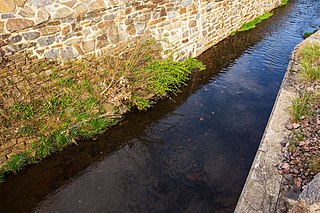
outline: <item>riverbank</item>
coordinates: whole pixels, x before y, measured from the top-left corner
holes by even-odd
[[[1,157],[0,178],[4,178],[5,173],[18,171],[28,164],[37,162],[53,153],[61,150],[80,139],[92,138],[96,136],[117,123],[128,110],[135,108],[142,110],[151,107],[152,103],[170,93],[177,93],[179,89],[188,79],[191,72],[194,68],[203,69],[202,63],[194,59],[187,59],[181,62],[176,62],[169,58],[163,60],[160,56],[161,50],[155,41],[150,40],[144,41],[138,40],[133,42],[128,46],[123,47],[126,51],[119,55],[98,57],[92,56],[77,60],[73,60],[63,63],[52,60],[41,60],[35,64],[29,63],[28,71],[19,76],[19,98],[12,99],[9,93],[13,91],[9,81],[0,89],[6,101],[2,104],[0,110],[1,121],[0,127]],[[43,83],[39,84],[33,83],[34,81]]]
[[[288,153],[288,148],[292,147],[292,135],[296,137],[296,130],[300,127],[305,124],[312,127],[316,136],[318,129],[318,121],[319,111],[312,115],[312,124],[304,114],[304,119],[303,124],[291,123],[295,118],[292,108],[295,102],[304,88],[315,92],[319,90],[318,81],[312,81],[312,87],[310,89],[310,84],[301,84],[306,80],[301,80],[300,63],[301,58],[299,58],[301,47],[309,43],[315,42],[319,43],[319,37],[320,33],[318,32],[297,46],[293,53],[285,76],[276,101],[262,140],[241,195],[235,212],[273,212],[282,211],[283,206],[279,208],[279,204],[283,203],[280,192],[285,185],[286,175],[292,172],[297,176],[294,166],[287,163],[281,163],[283,160],[283,152]],[[309,139],[313,140],[314,134],[309,134],[309,138],[305,136],[304,141]],[[294,183],[302,187],[301,182],[296,177]],[[278,167],[286,170],[279,172]],[[314,142],[318,143],[320,141],[315,138]],[[314,105],[317,110],[319,105]],[[299,86],[301,85],[309,85],[309,86]],[[312,148],[308,151],[314,151]],[[299,85],[295,83],[300,82]],[[299,173],[305,170],[297,172]]]
[[[295,212],[299,210],[305,212],[310,212],[320,209],[320,193],[318,189],[320,186],[319,180],[320,176],[316,174],[320,173],[320,92],[320,32],[313,35],[297,46],[294,54],[294,58],[296,62],[295,68],[289,74],[287,78],[288,84],[295,89],[296,97],[292,102],[291,112],[292,116],[291,122],[287,124],[286,128],[292,133],[286,138],[286,147],[282,150],[283,156],[283,161],[277,166],[283,175],[282,188],[282,195],[280,201],[280,210],[287,212]]]

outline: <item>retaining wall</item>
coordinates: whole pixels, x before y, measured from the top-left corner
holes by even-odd
[[[28,91],[28,85],[40,85],[48,83],[38,75],[30,76],[26,80],[23,76],[30,71],[30,66],[45,58],[63,61],[70,59],[82,57],[89,54],[120,54],[127,45],[141,37],[151,38],[160,41],[164,56],[173,53],[174,58],[178,60],[190,56],[196,56],[228,36],[245,22],[249,21],[258,16],[277,7],[282,0],[162,0],[0,0],[0,111],[17,102],[26,102],[23,90]],[[30,146],[29,140],[17,138],[9,141],[0,141],[0,165],[11,156]],[[40,74],[45,76],[46,71]]]

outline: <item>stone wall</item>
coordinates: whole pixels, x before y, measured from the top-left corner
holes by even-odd
[[[175,57],[179,59],[188,56],[197,56],[205,50],[221,40],[240,27],[243,23],[276,7],[280,4],[281,0],[216,0],[212,1],[204,0],[138,0],[134,1],[124,0],[63,0],[0,0],[0,11],[7,11],[0,14],[0,56],[2,61],[14,54],[28,51],[30,55],[39,58],[56,58],[64,60],[77,57],[85,54],[103,51],[107,53],[109,49],[115,49],[119,43],[126,42],[135,37],[146,35],[162,41],[165,55],[175,51]]]
[[[154,0],[9,0],[0,0],[0,111],[17,102],[28,102],[23,91],[30,85],[39,85],[47,84],[46,80],[47,72],[31,75],[29,71],[33,65],[45,58],[63,60],[82,57],[92,54],[120,54],[126,46],[141,38],[151,38],[159,41],[162,46],[164,56],[173,53],[174,58],[178,60],[190,56],[196,56],[228,36],[239,28],[244,23],[278,6],[282,0]],[[0,142],[0,165],[13,155],[31,146],[28,140],[17,138]]]

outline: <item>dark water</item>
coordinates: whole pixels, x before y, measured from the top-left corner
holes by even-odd
[[[20,174],[10,176],[6,183],[0,184],[0,212],[24,212],[28,211],[43,212],[233,212],[261,138],[293,49],[302,39],[303,32],[320,14],[320,5],[318,0],[291,0],[287,6],[275,10],[274,16],[249,32],[240,33],[223,41],[199,57],[207,66],[207,70],[194,74],[190,82],[177,97],[161,101],[150,111],[143,113],[132,113],[120,124],[95,141],[83,142],[47,159],[40,164],[30,166]]]

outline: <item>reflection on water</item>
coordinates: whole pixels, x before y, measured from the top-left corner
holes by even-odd
[[[232,212],[236,204],[275,99],[291,53],[295,45],[301,41],[301,34],[308,23],[319,14],[319,4],[314,0],[293,0],[285,7],[277,9],[274,16],[249,32],[240,33],[225,40],[199,57],[207,66],[207,71],[195,73],[189,83],[178,96],[162,101],[147,113],[132,113],[118,126],[114,128],[96,141],[83,142],[45,160],[42,164],[29,166],[22,174],[9,177],[8,182],[0,186],[0,200],[1,210],[5,212],[20,212],[32,209],[36,212]]]

